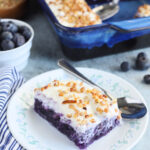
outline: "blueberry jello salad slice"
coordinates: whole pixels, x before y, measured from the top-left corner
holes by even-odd
[[[118,107],[116,99],[111,100],[105,95],[100,91],[89,86],[79,81],[62,81],[54,80],[49,84],[41,88],[35,89],[35,97],[34,109],[39,115],[45,119],[61,132],[64,134],[72,141],[81,149],[85,148],[93,142],[101,137],[105,135],[116,126],[120,124],[121,118],[120,111]]]
[[[45,0],[47,4],[50,8],[59,22],[63,25],[69,27],[80,27],[92,25],[99,24],[101,23],[101,20],[99,16],[95,13],[92,10],[88,5],[85,0]]]

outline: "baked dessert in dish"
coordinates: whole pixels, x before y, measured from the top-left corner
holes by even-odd
[[[61,132],[64,134],[72,141],[81,149],[85,148],[96,140],[105,135],[116,126],[120,123],[121,119],[120,111],[119,111],[116,99],[111,100],[105,95],[101,91],[92,88],[78,81],[65,81],[61,82],[57,80],[55,80],[46,86],[41,88],[35,89],[35,99],[34,108],[36,112],[50,123]]]
[[[101,23],[101,20],[99,16],[95,13],[92,10],[85,1],[86,0],[45,0],[48,5],[54,14],[55,16],[62,25],[69,27],[80,27],[92,25],[99,24]]]
[[[0,0],[0,17],[5,18],[18,18],[22,16],[25,10],[25,5],[26,7],[27,0]]]
[[[145,4],[139,7],[137,12],[135,16],[136,17],[138,18],[143,17],[149,17],[150,15],[150,5],[149,4]]]

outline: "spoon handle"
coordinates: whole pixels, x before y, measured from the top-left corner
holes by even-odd
[[[58,59],[58,66],[59,66],[74,76],[75,76],[84,82],[90,85],[95,87],[96,88],[101,89],[104,93],[106,95],[111,99],[113,98],[108,94],[106,90],[105,90],[101,87],[93,82],[87,78],[82,74],[78,71],[66,61],[64,59],[60,59],[59,61]]]

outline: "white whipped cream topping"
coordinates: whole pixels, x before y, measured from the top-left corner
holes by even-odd
[[[41,101],[45,107],[45,108],[49,108],[54,110],[55,112],[60,113],[64,115],[64,118],[71,120],[71,126],[78,129],[81,132],[83,132],[89,128],[95,126],[105,119],[107,118],[109,119],[116,116],[120,115],[120,112],[116,103],[110,104],[113,102],[108,98],[106,98],[107,101],[109,105],[108,110],[108,112],[102,112],[101,114],[95,109],[98,107],[102,109],[103,109],[107,106],[105,105],[103,106],[98,103],[96,103],[92,96],[92,94],[85,92],[81,93],[75,92],[70,92],[70,87],[66,86],[60,86],[52,86],[47,88],[42,91],[40,90],[36,90],[35,93],[35,98],[36,98]],[[76,112],[74,110],[69,108],[69,105],[73,105],[79,112],[83,112],[84,114],[85,110],[82,108],[78,107],[76,103],[74,104],[62,104],[64,100],[65,97],[68,97],[69,100],[73,100],[75,99],[71,96],[74,95],[76,96],[74,97],[80,97],[81,100],[85,100],[90,102],[86,106],[86,110],[87,114],[91,114],[94,116],[87,118],[85,118],[85,115],[79,116],[77,118],[73,117],[74,113]],[[80,85],[81,82],[77,81],[76,80],[77,86],[77,90],[81,90],[79,89],[84,86],[86,90],[87,89],[92,89],[92,88],[85,84],[81,86]],[[83,120],[87,120],[87,124],[82,125],[76,120],[78,119]],[[59,96],[60,91],[69,91],[68,93],[63,96]],[[71,114],[72,116],[71,118],[66,117],[68,116],[66,115]],[[94,119],[95,121],[94,123],[89,120]],[[63,83],[65,84],[69,81],[65,81]]]

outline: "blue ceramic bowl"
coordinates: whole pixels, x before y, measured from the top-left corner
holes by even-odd
[[[39,0],[39,2],[42,7],[46,13],[56,33],[60,39],[62,45],[67,48],[72,49],[89,49],[98,48],[104,45],[105,44],[110,48],[114,46],[114,45],[123,41],[127,40],[150,33],[150,17],[144,18],[134,18],[136,12],[138,7],[143,4],[138,0],[121,0],[119,4],[120,5],[120,9],[119,13],[101,24],[75,28],[69,27],[64,26],[60,24],[46,3],[45,0]],[[94,4],[90,4],[91,7],[95,7],[93,6],[98,5],[101,3],[96,2],[96,5],[94,1]],[[145,2],[150,3],[149,0],[145,0]]]

